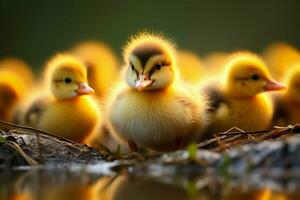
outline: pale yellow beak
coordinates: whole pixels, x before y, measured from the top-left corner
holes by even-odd
[[[89,86],[86,82],[80,82],[82,83],[78,83],[78,88],[74,91],[79,95],[85,95],[94,93],[94,89]]]
[[[282,90],[286,88],[286,86],[281,83],[274,80],[268,80],[266,85],[264,87],[264,91],[271,91]]]
[[[140,74],[139,73],[138,78],[136,82],[136,85],[135,85],[137,89],[137,90],[141,91],[150,86],[153,84],[154,80],[151,80],[149,76],[149,74]]]

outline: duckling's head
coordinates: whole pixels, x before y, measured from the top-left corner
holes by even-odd
[[[118,70],[119,66],[118,60],[116,55],[110,48],[109,46],[102,42],[94,41],[85,41],[78,44],[72,49],[72,53],[77,56],[84,61],[87,68],[87,74],[89,83],[93,88],[95,90],[95,94],[101,96],[105,94],[109,88],[111,88],[114,82],[114,81],[118,80],[119,76]]]
[[[240,52],[238,53],[234,53],[229,59],[226,66],[226,70],[224,83],[225,89],[228,94],[232,96],[239,97],[252,97],[259,93],[266,91],[280,90],[286,88],[282,84],[272,79],[270,74],[268,70],[263,62],[259,57],[254,54],[247,52]]]
[[[86,68],[82,62],[76,58],[70,55],[66,54],[59,54],[52,59],[48,64],[47,69],[50,69],[50,85],[52,93],[56,99],[67,99],[76,97],[82,95],[90,94],[95,91],[88,85],[87,80],[87,75]]]
[[[285,82],[287,86],[286,95],[289,99],[293,101],[293,102],[300,103],[300,62],[298,62],[290,66],[288,71],[286,74],[285,78]]]
[[[34,77],[29,65],[24,61],[20,59],[11,57],[7,57],[0,60],[0,69],[3,70],[10,71],[13,73],[18,74],[22,74],[22,75],[19,79],[23,81],[24,83],[22,84],[28,87],[28,88],[31,87],[34,81]]]
[[[174,47],[172,43],[164,39],[160,36],[147,33],[141,33],[137,35],[132,37],[127,45],[124,50],[125,69],[125,78],[128,85],[132,88],[136,89],[140,91],[145,90],[155,90],[168,88],[172,84],[175,79],[176,75],[175,65]]]

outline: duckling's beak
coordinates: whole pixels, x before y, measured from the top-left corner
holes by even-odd
[[[136,86],[137,90],[141,91],[150,86],[153,84],[154,80],[151,80],[149,74],[140,74],[139,73],[138,78],[136,82]]]
[[[80,82],[82,83],[78,83],[78,88],[74,91],[79,95],[83,95],[90,94],[94,93],[94,89],[89,86],[86,82]]]
[[[263,89],[265,90],[263,91],[270,91],[281,90],[286,88],[286,86],[281,83],[274,80],[267,80],[267,84],[265,85]]]

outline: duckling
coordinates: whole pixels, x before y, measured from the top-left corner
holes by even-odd
[[[27,88],[31,88],[34,82],[34,77],[32,72],[28,64],[22,60],[17,58],[9,57],[8,58],[4,58],[0,60],[0,69],[3,70],[10,71],[18,75],[23,75],[19,77],[19,78]]]
[[[206,116],[207,105],[204,99],[190,88],[179,82],[177,78],[177,71],[175,57],[175,50],[172,43],[160,36],[145,32],[147,33],[141,33],[131,38],[124,50],[124,56],[125,66],[123,67],[126,84],[120,85],[114,92],[108,105],[108,126],[112,134],[119,140],[127,142],[131,151],[136,151],[139,145],[157,151],[168,151],[178,149],[184,147],[199,136],[207,123],[207,114]]]
[[[289,69],[285,76],[284,81],[284,82],[287,86],[287,89],[281,93],[274,95],[273,94],[274,104],[274,110],[273,125],[282,126],[287,126],[287,125],[300,123],[300,68],[300,62],[298,62],[292,65],[293,66],[288,67]]]
[[[269,68],[272,75],[275,79],[282,81],[283,79],[288,66],[290,66],[294,63],[300,61],[300,51],[291,45],[286,43],[276,43],[267,47],[264,51],[262,55],[264,60]]]
[[[185,50],[181,50],[177,52],[177,65],[182,79],[188,83],[189,83],[196,86],[200,84],[201,80],[203,80],[204,72],[203,63],[201,59],[194,53],[190,51]]]
[[[211,107],[210,111],[211,115],[211,123],[206,131],[206,137],[212,136],[213,134],[226,131],[233,127],[237,127],[246,131],[263,129],[268,127],[271,122],[273,111],[270,99],[262,92],[279,90],[284,89],[284,85],[272,79],[270,74],[267,68],[261,59],[256,55],[249,52],[241,52],[231,55],[225,67],[225,73],[222,81],[217,83],[213,82],[203,88],[211,102]]]
[[[23,120],[26,124],[55,135],[67,138],[77,142],[85,143],[90,137],[93,132],[101,121],[99,108],[93,97],[88,95],[93,93],[93,89],[87,84],[87,74],[86,69],[83,63],[72,55],[66,54],[59,54],[50,60],[47,65],[47,69],[49,70],[49,90],[51,94],[43,95],[33,100],[25,112]]]
[[[226,63],[228,57],[228,53],[222,52],[212,52],[204,57],[203,60],[203,65],[204,63],[206,77],[211,77],[211,76],[215,77],[218,75],[222,76],[222,75],[224,71],[224,67]]]
[[[91,87],[95,90],[95,94],[102,99],[105,98],[108,92],[119,79],[118,69],[119,63],[118,65],[118,60],[115,55],[113,51],[105,44],[100,42],[94,41],[86,41],[75,46],[72,50],[73,54],[84,60],[87,67],[88,80]]]
[[[28,89],[24,84],[22,79],[14,73],[10,71],[1,68],[0,73],[0,78],[1,76],[0,83],[0,120],[5,121],[11,122],[13,118],[13,113],[15,108],[20,101],[24,98],[26,94]]]
[[[29,65],[20,59],[11,57],[10,57],[0,59],[0,71],[1,79],[0,83],[1,87],[0,96],[0,120],[11,122],[14,122],[14,114],[19,105],[27,96],[33,85],[34,81],[33,74],[30,69]]]

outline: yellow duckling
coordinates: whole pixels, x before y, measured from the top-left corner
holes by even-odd
[[[186,50],[182,50],[177,52],[177,64],[181,78],[188,83],[192,84],[193,85],[199,85],[205,73],[204,72],[203,63],[201,59],[194,53]]]
[[[91,86],[95,91],[95,94],[100,97],[105,97],[107,93],[114,85],[119,79],[119,73],[118,75],[119,69],[118,60],[113,52],[108,46],[103,43],[98,42],[94,41],[87,41],[82,43],[81,43],[74,47],[72,51],[74,54],[83,60],[87,67],[88,81]]]
[[[0,120],[4,121],[8,121],[11,122],[13,118],[13,114],[14,110],[17,105],[18,102],[23,99],[26,94],[28,88],[25,87],[24,84],[23,80],[18,76],[10,71],[1,68],[0,73]]]
[[[137,150],[137,145],[141,145],[148,148],[159,151],[166,151],[181,148],[198,138],[206,124],[207,119],[206,112],[207,105],[200,95],[176,81],[176,72],[175,51],[173,45],[162,37],[147,33],[141,33],[131,38],[124,51],[124,59],[125,63],[124,70],[126,84],[122,87],[116,90],[109,105],[108,115],[109,119],[108,121],[110,130],[117,138],[128,143],[131,150],[133,151]]]
[[[28,88],[29,88],[33,85],[34,81],[34,77],[32,72],[28,64],[21,60],[16,58],[12,58],[12,57],[10,58],[4,58],[0,60],[0,70],[3,70],[10,71],[20,76],[20,78],[18,79],[22,80],[24,85]]]
[[[203,63],[205,67],[205,71],[206,77],[210,77],[211,76],[215,77],[218,75],[222,76],[223,72],[224,72],[224,68],[228,58],[228,54],[224,52],[214,52],[207,55],[203,58]]]
[[[299,50],[292,46],[286,43],[275,43],[266,48],[263,53],[263,58],[269,68],[271,73],[274,78],[281,81],[283,78],[288,66],[290,66],[294,63],[300,61],[300,54]]]
[[[1,76],[0,85],[0,120],[12,122],[14,117],[14,111],[18,105],[20,101],[21,101],[26,97],[29,90],[33,83],[33,75],[27,64],[21,60],[16,58],[4,58],[0,60],[0,78]]]
[[[274,98],[274,102],[275,110],[273,120],[273,124],[275,125],[282,126],[286,126],[290,124],[295,124],[300,123],[300,62],[293,64],[289,69],[285,77],[285,81],[284,81],[287,86],[287,90],[286,90],[279,94],[273,96]]]
[[[51,93],[51,95],[43,96],[33,101],[24,114],[24,122],[29,125],[58,136],[64,137],[75,141],[84,143],[97,127],[100,120],[99,108],[93,97],[88,95],[93,93],[93,89],[87,84],[87,75],[85,65],[74,57],[67,54],[59,54],[50,60],[47,67],[48,71],[50,69],[49,73],[50,78],[48,79]]]
[[[273,111],[270,99],[262,92],[284,89],[283,85],[273,80],[270,75],[268,70],[262,60],[257,56],[248,52],[241,52],[239,53],[234,53],[229,59],[225,67],[226,68],[223,81],[218,84],[212,84],[205,88],[206,93],[211,101],[211,110],[212,120],[210,125],[206,132],[206,134],[210,135],[226,131],[234,126],[246,131],[263,129],[269,127],[272,117]]]

